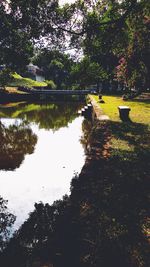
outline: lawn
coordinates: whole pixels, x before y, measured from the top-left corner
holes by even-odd
[[[141,157],[148,153],[150,149],[150,109],[150,105],[148,101],[142,101],[136,100],[128,101],[124,101],[118,96],[103,96],[104,103],[99,104],[104,114],[108,115],[110,119],[110,126],[112,135],[111,140],[112,156],[116,156],[125,160],[131,158],[131,160],[140,156]],[[131,108],[130,115],[130,122],[122,122],[119,116],[118,105],[126,105]],[[92,96],[98,103],[99,101],[98,96]]]
[[[101,103],[100,106],[104,113],[105,114],[109,116],[111,121],[117,122],[121,122],[121,120],[119,116],[118,107],[118,106],[123,105],[129,106],[131,109],[130,114],[130,118],[133,123],[139,123],[146,124],[150,125],[150,98],[148,103],[148,101],[139,101],[134,100],[130,101],[125,101],[119,96],[103,96],[103,99],[105,103]],[[98,100],[98,96],[93,96],[97,102]]]
[[[35,87],[44,87],[48,85],[44,82],[40,82],[33,80],[29,78],[25,78],[16,73],[15,72],[12,76],[13,78],[12,82],[9,83],[8,87],[17,87],[22,86],[30,88]]]

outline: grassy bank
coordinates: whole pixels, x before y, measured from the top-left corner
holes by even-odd
[[[18,87],[24,87],[29,89],[35,87],[46,87],[47,85],[47,83],[43,82],[39,82],[29,78],[25,78],[20,75],[16,73],[15,72],[12,76],[11,82],[8,83],[5,88],[6,90],[6,92],[13,94],[27,94],[26,92],[19,90],[18,91]]]
[[[33,80],[29,78],[25,78],[16,73],[12,75],[13,79],[12,82],[9,83],[9,87],[17,87],[22,86],[31,88],[32,87],[44,87],[48,85],[44,82],[41,82]]]
[[[132,159],[140,155],[144,155],[149,152],[150,141],[149,143],[150,137],[150,120],[149,116],[150,112],[150,105],[148,99],[145,101],[142,100],[124,101],[120,97],[110,96],[103,96],[104,103],[99,103],[101,110],[102,109],[103,113],[109,116],[112,134],[111,142],[112,154],[121,158],[125,159],[130,157]],[[122,122],[119,116],[118,107],[120,105],[126,105],[131,108],[130,115],[130,120],[132,121],[126,122]],[[99,102],[97,95],[92,97],[98,102]]]
[[[104,103],[99,104],[105,114],[109,116],[111,121],[120,122],[121,122],[121,120],[119,116],[118,107],[118,106],[123,105],[129,106],[131,109],[130,114],[130,118],[133,123],[138,123],[149,124],[150,126],[150,120],[149,116],[150,110],[150,98],[143,101],[141,98],[141,101],[135,99],[131,101],[125,101],[119,96],[103,96]],[[98,96],[93,96],[94,99],[98,102],[99,102]]]

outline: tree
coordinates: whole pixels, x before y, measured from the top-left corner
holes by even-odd
[[[122,57],[119,62],[116,73],[118,80],[123,82],[130,88],[134,87],[141,90],[148,88],[150,84],[150,66],[148,58],[150,57],[150,40],[149,42],[150,33],[149,29],[150,25],[150,21],[149,17],[150,11],[150,5],[145,2],[147,1],[141,1],[138,8],[137,12],[132,14],[127,20],[128,42],[126,49],[122,53]]]
[[[46,79],[51,80],[53,80],[55,84],[56,84],[58,89],[65,88],[63,87],[67,88],[69,85],[70,72],[71,70],[72,61],[69,56],[69,55],[63,53],[57,50],[53,50],[43,49],[42,51],[41,49],[33,59],[33,62],[36,64],[41,68],[42,68],[45,74]]]
[[[78,84],[82,89],[86,87],[87,86],[95,84],[99,87],[99,82],[105,80],[103,79],[107,79],[107,74],[105,70],[103,69],[101,65],[96,62],[92,61],[89,57],[85,56],[81,61],[73,65],[71,73],[72,82],[75,84]]]
[[[12,10],[7,10],[5,6],[2,1],[2,3],[0,3],[0,22],[1,26],[0,31],[0,63],[5,65],[5,66],[11,70],[15,71],[15,70],[20,72],[20,71],[24,69],[25,67],[29,62],[30,58],[33,54],[33,46],[31,41],[29,38],[28,34],[24,30],[20,28],[16,19],[15,15],[10,12]]]
[[[22,69],[29,60],[33,52],[33,46],[46,46],[50,49],[58,47],[62,52],[65,47],[83,49],[84,55],[88,56],[93,64],[98,63],[111,80],[114,79],[114,74],[115,68],[118,64],[120,58],[125,57],[128,64],[128,78],[129,84],[143,84],[139,86],[148,86],[149,82],[149,64],[147,60],[149,53],[149,43],[145,37],[149,29],[149,2],[145,0],[110,1],[91,1],[87,0],[83,1],[79,0],[70,5],[66,4],[64,7],[60,7],[57,0],[38,0],[34,1],[30,0],[26,1],[20,0],[11,0],[8,5],[10,8],[6,9],[6,1],[1,1],[0,8],[0,15],[1,25],[0,34],[1,62],[6,64],[10,67],[17,69]],[[56,72],[68,79],[66,74],[66,69],[60,64],[64,64],[65,58],[62,61],[57,58],[53,58],[57,64],[51,64],[51,68],[55,68]],[[137,71],[134,70],[135,63],[137,66]]]

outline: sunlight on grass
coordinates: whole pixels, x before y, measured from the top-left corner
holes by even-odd
[[[111,148],[111,156],[123,160],[127,160],[132,161],[135,159],[144,157],[146,161],[150,148],[150,111],[150,107],[149,103],[135,100],[129,101],[124,101],[118,96],[103,96],[104,103],[99,103],[100,107],[103,111],[103,113],[109,116],[110,120],[109,124],[111,131],[111,138],[110,142]],[[131,121],[127,122],[122,122],[119,116],[118,106],[123,105],[129,106],[131,110],[129,114]],[[93,95],[92,97],[98,102],[99,102],[98,96]]]
[[[21,114],[28,113],[26,112],[38,111],[42,110],[42,107],[40,105],[36,104],[30,104],[24,107],[19,107],[21,108],[17,110],[12,114],[12,118],[16,118]],[[47,107],[47,109],[54,109],[55,105],[53,104],[49,104]]]
[[[118,138],[119,139],[112,137],[111,141],[112,145],[118,149],[123,151],[124,150],[132,152],[131,151],[133,152],[134,150],[134,146],[133,145],[129,145],[129,142],[124,140],[122,140]]]
[[[40,82],[33,80],[29,78],[25,78],[20,75],[16,73],[15,73],[11,76],[13,77],[13,81],[8,85],[13,87],[22,86],[28,87],[30,88],[35,86],[36,87],[40,87],[40,86],[44,87],[48,85],[44,82]]]
[[[129,106],[131,109],[130,113],[129,115],[132,122],[138,123],[149,124],[150,126],[150,105],[147,103],[136,101],[123,101],[121,97],[119,96],[103,96],[103,100],[106,102],[102,104],[100,104],[101,109],[103,110],[104,114],[108,115],[112,121],[121,121],[120,117],[119,116],[118,106],[123,105]],[[100,101],[98,99],[98,96],[93,96],[96,101]]]

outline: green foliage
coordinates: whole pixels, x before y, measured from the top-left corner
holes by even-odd
[[[126,63],[123,70],[122,65],[123,67],[122,60],[117,68],[117,77],[121,75],[124,83],[129,87],[133,87],[137,88],[141,90],[149,87],[150,80],[149,79],[150,75],[149,70],[149,64],[148,59],[150,55],[150,51],[149,48],[150,44],[149,39],[149,23],[150,25],[149,17],[150,13],[149,11],[150,6],[144,1],[140,1],[137,10],[131,14],[127,20],[127,26],[126,31],[128,35],[128,43],[126,49],[122,53],[122,58]]]
[[[41,68],[42,68],[45,74],[46,80],[53,80],[56,85],[58,89],[60,89],[65,86],[66,87],[69,85],[70,73],[72,62],[72,61],[69,57],[69,56],[57,50],[52,50],[42,49],[44,50],[40,50],[38,54],[34,57],[33,62]]]
[[[108,76],[104,69],[96,62],[94,62],[88,57],[84,57],[80,62],[73,65],[72,68],[71,73],[71,77],[72,83],[77,84],[79,84],[80,88],[85,88],[86,86],[99,83],[99,81],[102,81],[108,78]]]
[[[0,22],[1,26],[0,31],[0,63],[5,65],[13,71],[16,70],[22,71],[29,62],[30,58],[33,54],[33,46],[31,40],[28,35],[26,31],[21,29],[21,28],[14,13],[11,12],[11,8],[9,13],[7,9],[6,8],[2,1],[0,4]]]
[[[0,17],[2,26],[0,30],[0,43],[1,63],[4,63],[12,69],[21,71],[28,63],[33,53],[33,39],[40,47],[40,42],[45,42],[45,37],[48,49],[43,49],[34,57],[34,61],[39,67],[43,67],[47,80],[53,80],[58,88],[68,88],[73,83],[78,84],[75,80],[79,78],[80,82],[84,86],[89,83],[88,78],[92,83],[101,80],[114,79],[115,75],[115,69],[122,57],[127,61],[126,72],[122,76],[122,80],[126,85],[139,87],[143,89],[149,86],[149,63],[147,59],[149,58],[149,39],[147,35],[149,32],[149,4],[146,0],[136,1],[82,1],[78,1],[74,4],[70,5],[66,5],[61,9],[56,0],[50,2],[39,0],[34,3],[31,1],[17,1],[12,0],[9,4],[9,12],[6,11],[3,2],[0,5]],[[83,49],[85,59],[80,62],[82,66],[74,67],[71,60],[63,53],[57,51],[58,45],[64,48],[66,44],[64,37],[67,41],[67,45],[74,48]],[[89,59],[90,63],[87,70],[87,63]],[[81,71],[81,75],[76,74]],[[85,66],[85,74],[83,69]],[[87,78],[83,77],[87,75]]]
[[[33,56],[33,52],[34,44],[38,42],[38,47],[43,36],[45,37],[48,36],[48,40],[51,46],[57,43],[59,47],[58,41],[64,34],[55,25],[59,21],[60,24],[61,17],[58,7],[58,0],[48,1],[39,0],[37,1],[20,1],[10,0],[12,1],[7,1],[7,5],[4,0],[0,2],[0,60],[0,64],[4,64],[13,70],[19,72],[24,71],[25,67],[30,61],[31,57]],[[44,41],[45,44],[45,38]]]
[[[97,62],[107,75],[107,78],[112,79],[116,78],[116,67],[118,64],[117,73],[117,78],[120,83],[120,78],[123,83],[130,88],[135,87],[142,90],[148,87],[150,83],[149,78],[150,77],[149,70],[149,64],[148,60],[149,56],[149,24],[150,6],[148,2],[144,0],[139,1],[94,1],[96,2],[89,1],[85,1],[84,4],[80,2],[80,11],[84,9],[83,24],[79,23],[82,28],[83,25],[84,38],[82,38],[82,47],[85,55],[89,57],[92,62]],[[120,71],[122,68],[122,63],[118,62],[124,58],[126,62],[126,67],[122,73]]]
[[[33,88],[31,87],[46,87],[47,85],[47,83],[45,82],[40,82],[33,80],[29,78],[25,78],[20,75],[16,73],[13,73],[12,76],[11,82],[9,82],[8,81],[7,86],[17,87],[21,86],[20,87],[22,86],[23,87]]]
[[[53,90],[57,88],[55,84],[52,80],[46,80],[45,82],[47,85],[48,89],[52,89]]]
[[[67,127],[68,123],[72,121],[76,117],[77,111],[81,105],[79,102],[71,103],[67,102],[66,104],[62,103],[56,104],[47,104],[43,105],[33,104],[21,104],[17,106],[13,106],[8,108],[0,108],[0,113],[3,118],[18,118],[32,123],[36,123],[41,129],[45,128],[46,129],[52,129],[55,131],[62,127]],[[23,146],[23,141],[21,137],[24,136],[28,140],[31,138],[34,142],[34,136],[32,136],[32,130],[30,134],[28,124],[22,124],[22,125],[10,127],[11,128],[5,128],[3,124],[1,130],[3,143],[6,148],[10,145],[10,141],[12,141],[12,148],[15,142],[20,141],[16,146],[16,156],[18,160],[22,158],[22,154],[24,150],[21,153],[19,143]],[[3,136],[5,133],[12,136],[9,140],[8,136],[5,140]],[[13,152],[13,149],[9,149],[10,159]],[[12,163],[15,158],[15,150],[12,159]],[[7,161],[1,161],[7,166]],[[26,148],[28,151],[28,143]],[[7,152],[4,150],[4,154]],[[20,151],[21,155],[18,155]],[[31,148],[32,150],[32,146],[30,144]],[[18,140],[17,138],[18,135]]]
[[[105,101],[105,105],[100,105],[103,110],[103,112],[109,116],[112,121],[120,122],[118,107],[118,106],[122,106],[126,105],[130,107],[131,109],[129,116],[134,123],[142,123],[146,125],[147,123],[148,125],[150,124],[149,117],[149,101],[145,101],[145,102],[141,100],[141,101],[135,98],[134,100],[124,101],[121,97],[117,96],[105,96],[104,94],[103,99]],[[99,101],[98,96],[92,96],[97,102]]]

